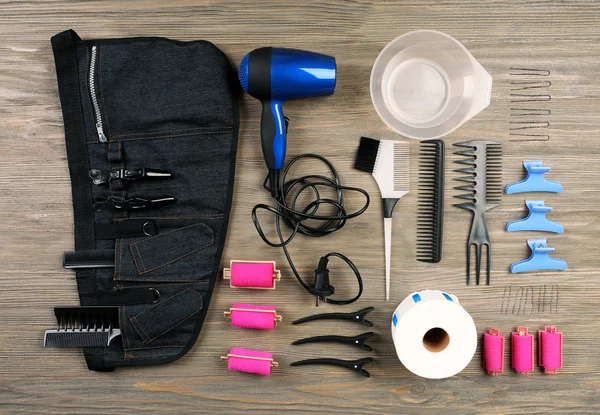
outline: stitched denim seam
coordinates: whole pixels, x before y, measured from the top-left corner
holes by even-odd
[[[129,248],[134,262],[135,266],[138,271],[138,275],[140,272],[140,268],[137,261],[136,256],[137,256],[132,247],[132,245],[129,245]],[[138,252],[139,255],[139,249],[138,251],[136,246],[136,249]]]
[[[131,141],[143,140],[164,139],[168,139],[180,137],[199,135],[205,135],[230,133],[233,131],[230,129],[224,129],[222,130],[216,130],[204,132],[200,132],[181,134],[164,135],[149,137],[140,137],[123,139],[119,140],[115,140],[109,139],[108,142]]]
[[[166,235],[198,226],[198,227],[202,226],[206,227],[214,236],[214,233],[211,228],[206,225],[202,223],[199,223],[190,225],[175,229],[156,235],[151,236],[143,239],[132,244],[136,245],[141,244],[142,244],[146,242],[155,238],[162,237]]]
[[[192,280],[178,281],[171,281],[170,279],[168,283],[162,283],[158,286],[155,284],[144,283],[147,281],[148,282],[156,281],[149,278],[149,280],[145,279],[144,282],[136,283],[135,286],[124,286],[123,283],[117,284],[117,288],[122,290],[131,289],[137,289],[146,287],[150,288],[154,288],[158,289],[164,287],[180,287],[186,285],[205,284],[209,284],[211,281],[205,281],[201,280],[197,281]],[[130,282],[129,280],[125,282]]]
[[[138,268],[137,261],[135,264],[139,275],[143,275],[151,272],[171,264],[183,258],[198,252],[211,245],[214,244],[214,231],[206,225],[202,223],[197,223],[173,230],[157,235],[149,237],[135,243],[129,244],[130,249],[133,255],[133,247],[135,246],[143,269]],[[195,249],[167,262],[161,263],[154,267],[149,269],[146,268],[143,262],[143,258],[139,249],[139,245],[143,244],[154,238],[161,237],[173,233],[189,229],[195,227],[199,228],[203,227],[209,230],[211,235],[211,241]]]
[[[215,130],[232,129],[232,127],[224,126],[216,126],[214,127],[193,127],[176,129],[160,131],[150,132],[132,133],[112,135],[113,138],[118,137],[145,136],[143,135],[159,135],[166,134],[174,132],[189,131],[205,131],[209,132]]]
[[[183,216],[161,217],[141,217],[121,218],[117,218],[113,220],[115,222],[129,220],[161,220],[215,220],[222,219],[225,217],[221,214],[216,214],[212,215],[188,216],[190,217]]]
[[[142,358],[147,358],[147,356],[137,356],[129,354],[126,353],[125,356],[126,360],[128,357],[129,359]],[[172,354],[158,354],[156,355],[152,355],[152,358],[163,357],[171,357],[174,355]]]
[[[138,271],[138,275],[144,275],[151,272],[169,265],[186,257],[196,253],[214,244],[214,237],[213,237],[211,242],[204,245],[179,257],[150,269],[145,271],[141,273],[139,273],[139,268]]]
[[[196,314],[202,310],[203,306],[202,295],[194,290],[189,288],[188,288],[175,295],[170,297],[164,301],[153,306],[132,317],[129,319],[132,324],[136,330],[141,336],[145,343],[149,343],[160,337],[168,332],[174,328],[180,325]],[[164,302],[169,301],[182,294],[189,291],[195,294],[199,297],[199,308],[187,317],[176,324],[172,325],[167,329],[153,338],[149,338],[143,327],[139,322],[137,318],[142,315],[152,310],[156,307],[163,304]],[[137,329],[138,327],[141,329],[142,333]]]
[[[147,344],[153,341],[167,333],[176,327],[182,324],[194,316],[202,310],[201,306],[199,309],[187,317],[171,327],[160,334],[149,340],[148,340]]]
[[[146,268],[143,259],[139,250],[139,248],[138,244],[134,244],[136,251],[141,263],[143,271],[146,272]],[[131,250],[131,246],[130,244],[130,248]],[[136,267],[137,269],[137,264]]]
[[[148,339],[150,338],[145,331],[145,330],[141,325],[137,319],[137,316],[133,316],[135,317],[130,318],[130,321],[136,330],[141,336],[144,342],[147,343],[151,340]]]
[[[175,280],[169,279],[165,280],[162,276],[154,277],[150,276],[150,277],[145,276],[143,279],[120,279],[121,281],[130,282],[154,282],[161,283],[161,287],[163,282],[174,283],[187,283],[191,284],[198,283],[209,283],[209,281],[204,281],[192,279],[182,280]]]
[[[172,299],[189,291],[194,293],[201,297],[201,294],[197,293],[194,289],[188,288],[166,299],[165,300],[153,305],[145,310],[137,314],[133,317],[131,318],[135,318],[142,315],[163,304],[164,302],[169,301]]]
[[[168,345],[166,346],[153,346],[134,348],[129,348],[125,350],[130,351],[149,350],[156,349],[162,349],[179,348],[183,348],[186,346],[184,345]]]
[[[123,310],[123,306],[121,306],[119,310],[120,318],[121,322],[120,323],[123,330],[124,336],[123,334],[124,340],[124,348],[129,348],[129,340],[127,331],[125,329],[126,325],[125,324],[125,314]]]

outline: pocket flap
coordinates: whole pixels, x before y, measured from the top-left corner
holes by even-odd
[[[134,328],[145,343],[149,343],[163,335],[195,315],[202,310],[203,304],[201,294],[192,289],[187,289],[160,302],[146,310],[134,316],[129,319]]]
[[[164,267],[188,256],[198,252],[214,243],[214,231],[203,223],[198,223],[151,237],[142,239],[136,242],[130,243],[129,247],[138,275],[143,275]]]

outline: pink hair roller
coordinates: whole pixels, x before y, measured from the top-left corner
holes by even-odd
[[[224,316],[231,319],[231,326],[264,330],[272,330],[278,322],[282,321],[282,317],[276,314],[276,308],[273,306],[266,306],[246,304],[241,304],[235,303],[229,310],[224,312]]]
[[[544,329],[538,332],[538,362],[539,366],[543,367],[546,374],[547,373],[556,374],[558,369],[562,368],[563,363],[562,360],[562,333],[558,331],[555,326],[545,326]]]
[[[500,373],[503,373],[504,343],[504,339],[498,329],[491,328],[488,333],[484,333],[483,342],[483,366],[489,375],[496,376]]]
[[[242,348],[231,348],[229,354],[221,357],[221,361],[227,361],[228,366],[228,370],[262,375],[270,377],[271,369],[278,367],[278,363],[273,360],[272,353],[246,349]]]
[[[534,369],[533,347],[533,335],[529,334],[527,327],[518,326],[515,332],[511,332],[512,354],[512,365],[515,371],[521,374],[526,374]]]
[[[276,281],[280,281],[281,275],[279,270],[275,269],[276,265],[274,261],[241,261],[231,260],[230,267],[223,270],[223,279],[230,279],[230,286],[236,288],[269,289],[274,289]]]

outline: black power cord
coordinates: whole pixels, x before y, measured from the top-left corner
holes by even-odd
[[[303,288],[316,297],[317,307],[320,300],[333,304],[342,305],[353,303],[360,298],[363,290],[363,282],[359,271],[349,258],[340,253],[331,252],[322,257],[316,270],[313,284],[309,285],[300,276],[295,267],[288,250],[287,246],[298,233],[313,237],[322,237],[338,231],[345,225],[347,220],[357,217],[366,211],[370,202],[369,194],[363,189],[341,185],[340,177],[331,162],[324,157],[316,154],[304,154],[293,158],[281,172],[270,171],[262,186],[271,193],[275,206],[263,204],[257,204],[252,211],[252,219],[258,233],[265,243],[272,247],[281,247],[295,276]],[[334,294],[334,288],[329,282],[329,272],[327,268],[329,257],[337,257],[346,263],[354,273],[358,284],[358,294],[351,299],[343,300],[327,299],[327,297]],[[294,164],[303,159],[315,159],[324,163],[329,169],[331,177],[313,174],[301,176],[287,181],[287,175]],[[276,231],[279,239],[279,243],[273,243],[265,236],[256,213],[260,210],[265,210],[274,214]],[[351,191],[361,193],[367,199],[361,209],[348,214],[344,205],[343,191]],[[314,199],[301,209],[297,207],[298,200],[306,190],[312,191]],[[336,199],[320,197],[319,188],[336,189]],[[332,206],[334,210],[333,214],[325,215],[316,214],[321,206]],[[282,221],[292,230],[288,238],[284,239],[281,228]],[[305,220],[315,220],[322,223],[311,227]],[[275,184],[279,189],[272,189]],[[270,183],[271,189],[266,185]]]

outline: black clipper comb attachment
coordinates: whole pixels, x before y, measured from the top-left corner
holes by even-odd
[[[500,205],[502,192],[502,150],[501,143],[490,141],[470,141],[455,144],[455,146],[468,148],[468,150],[455,151],[455,154],[467,157],[455,162],[466,166],[455,171],[466,175],[455,179],[465,184],[454,188],[468,192],[454,197],[466,199],[466,202],[454,205],[472,212],[471,230],[467,244],[467,273],[466,284],[470,285],[470,259],[472,246],[475,246],[476,264],[476,284],[479,285],[480,281],[482,247],[486,246],[487,263],[486,268],[486,284],[490,285],[491,255],[491,245],[485,219],[485,212]]]
[[[444,141],[436,140],[421,141],[419,149],[419,171],[417,237],[417,260],[424,262],[437,263],[441,260],[442,250],[444,206],[444,167],[445,150]]]
[[[79,307],[55,307],[54,311],[57,321],[57,329],[46,330],[44,336],[44,347],[57,347],[61,348],[70,347],[107,347],[115,339],[121,335],[118,314],[119,307],[115,306],[83,306]]]

